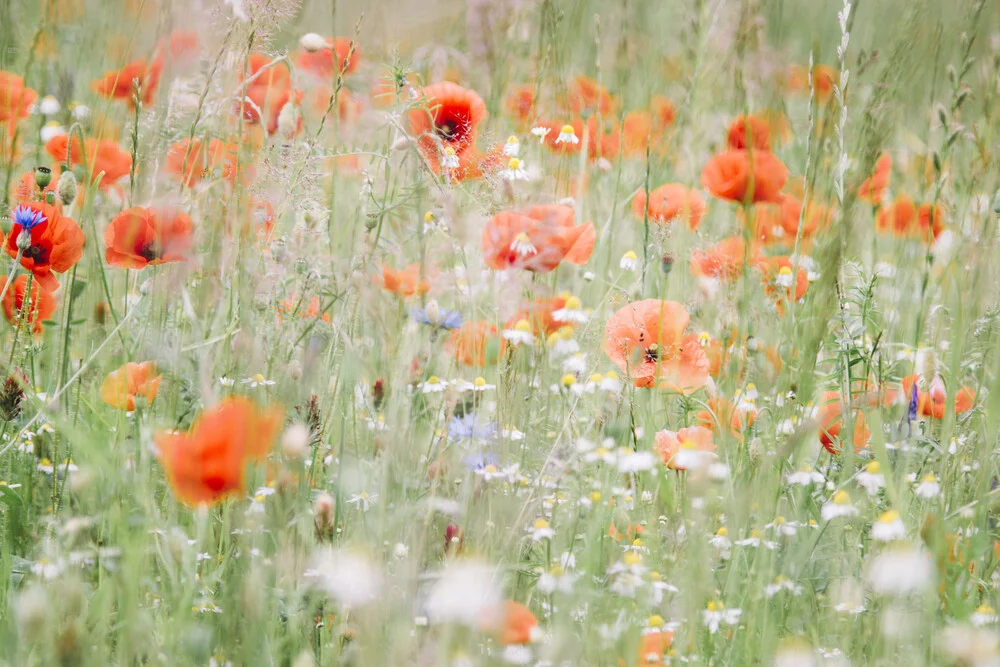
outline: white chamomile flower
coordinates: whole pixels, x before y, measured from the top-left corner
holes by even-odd
[[[42,115],[49,116],[57,114],[61,111],[61,105],[57,99],[54,96],[48,95],[41,100],[38,106],[38,110]]]
[[[530,345],[534,342],[535,338],[531,331],[531,326],[527,319],[521,319],[517,321],[512,329],[504,329],[501,335],[515,347],[524,344]]]
[[[348,498],[347,503],[359,508],[363,511],[367,512],[378,497],[378,494],[370,494],[366,492],[360,492],[362,493],[354,494]]]
[[[998,620],[998,616],[995,610],[987,604],[981,604],[970,617],[970,621],[974,626],[979,627],[995,624]]]
[[[588,312],[582,309],[582,304],[579,298],[575,296],[571,296],[566,299],[563,307],[552,312],[552,317],[554,321],[561,322],[566,322],[583,323],[587,322],[590,316]]]
[[[728,536],[728,529],[722,525],[709,541],[711,546],[718,550],[722,559],[727,559],[729,556],[732,543]]]
[[[43,142],[48,142],[56,137],[64,135],[67,133],[64,127],[57,121],[49,121],[40,129],[40,137]]]
[[[546,137],[550,131],[550,127],[545,127],[539,126],[531,129],[531,134],[539,139],[539,143],[544,143]]]
[[[771,530],[781,536],[790,536],[794,535],[798,532],[798,528],[802,526],[799,522],[793,521],[788,521],[782,516],[777,516],[773,522],[765,525],[765,529]]]
[[[808,465],[804,465],[797,471],[786,476],[786,482],[791,485],[798,485],[805,486],[823,483],[825,479],[823,475]]]
[[[511,157],[508,162],[507,168],[500,171],[500,177],[511,181],[520,180],[528,180],[529,177],[525,167],[524,161],[516,157]]]
[[[708,628],[710,633],[714,634],[723,623],[730,626],[735,625],[739,622],[742,610],[737,608],[726,609],[721,602],[710,601],[705,610],[702,611],[702,618],[704,625]]]
[[[866,574],[866,581],[875,593],[885,595],[905,595],[929,588],[934,583],[934,564],[929,554],[920,548],[913,546],[900,546],[883,552],[870,561]]]
[[[235,380],[226,376],[223,376],[218,379],[219,384],[224,387],[231,387],[235,385]]]
[[[574,128],[570,125],[564,125],[560,130],[560,132],[555,141],[556,144],[566,143],[575,144],[579,144],[579,138],[576,136]]]
[[[519,155],[520,147],[520,143],[517,136],[511,135],[505,142],[503,150],[504,154],[509,157],[516,157]]]
[[[767,598],[771,598],[780,592],[785,591],[794,596],[800,595],[803,591],[802,587],[796,584],[792,581],[781,576],[778,576],[775,582],[765,587],[764,593]]]
[[[888,542],[904,538],[906,534],[906,529],[899,513],[895,510],[890,510],[883,513],[873,525],[871,531],[871,535],[874,540],[882,542]]]
[[[537,542],[547,539],[551,539],[555,535],[555,531],[550,526],[549,522],[543,518],[539,518],[529,530],[533,540]]]
[[[777,286],[787,288],[792,287],[793,281],[793,276],[791,268],[783,265],[779,270],[774,281]]]
[[[460,165],[460,160],[454,148],[449,146],[444,149],[442,164],[446,169],[457,169]]]
[[[567,373],[580,374],[586,370],[587,364],[587,355],[584,353],[578,352],[567,357],[562,363],[562,370]]]
[[[515,253],[520,257],[525,257],[536,254],[538,252],[536,247],[532,243],[530,237],[524,232],[520,232],[510,244],[509,249]]]
[[[637,254],[633,251],[629,249],[622,257],[619,263],[620,269],[632,272],[636,271],[638,267],[638,259]]]
[[[771,550],[775,549],[777,545],[775,542],[764,539],[761,533],[756,529],[751,531],[750,537],[735,541],[735,544],[739,546],[764,547]]]
[[[930,499],[939,495],[941,490],[940,484],[934,474],[928,472],[921,480],[915,489],[915,494],[919,497],[925,499]]]
[[[511,440],[512,441],[520,441],[524,439],[525,435],[523,432],[512,426],[509,426],[500,433],[503,437]]]
[[[251,388],[266,387],[275,385],[277,381],[266,379],[263,375],[259,373],[252,377],[246,378],[241,381],[241,384],[249,386]]]
[[[478,392],[483,392],[496,389],[496,385],[487,383],[484,377],[477,376],[468,388],[469,391]]]
[[[880,465],[878,461],[872,461],[855,477],[858,484],[863,487],[870,496],[876,495],[880,489],[885,487],[885,477],[880,471]]]
[[[604,391],[615,393],[621,391],[622,385],[617,373],[610,371],[603,375],[603,377],[599,384],[599,388]]]
[[[829,521],[841,517],[848,517],[858,515],[859,511],[851,502],[849,494],[845,490],[840,490],[834,495],[832,499],[823,505],[821,509],[821,518],[825,521]]]
[[[86,105],[75,103],[70,105],[71,115],[73,119],[79,121],[86,120],[90,115],[90,109]]]
[[[437,376],[430,376],[427,380],[421,383],[418,387],[421,392],[425,394],[432,393],[439,393],[444,391],[447,387],[449,383],[447,381],[443,380]]]

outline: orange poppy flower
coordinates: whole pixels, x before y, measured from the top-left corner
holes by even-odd
[[[245,469],[248,463],[261,461],[267,456],[283,423],[283,408],[275,405],[261,411],[251,400],[241,396],[230,396],[200,414],[188,432],[160,432],[155,437],[159,458],[164,468],[167,480],[177,498],[187,505],[215,504],[231,496],[239,496],[245,493],[246,485]]]
[[[903,393],[903,400],[909,402],[914,386],[917,386],[918,414],[936,419],[943,419],[946,412],[947,393],[944,383],[939,376],[934,378],[926,392],[919,388],[919,375],[912,374],[902,379]],[[955,397],[954,408],[955,415],[973,409],[976,393],[974,388],[966,386],[958,390]]]
[[[712,433],[709,429],[699,426],[683,428],[676,432],[668,430],[661,430],[655,434],[654,443],[654,448],[668,468],[675,470],[691,470],[703,467],[716,458],[714,452],[716,447],[712,440]]]
[[[301,91],[292,91],[289,69],[283,65],[270,66],[272,59],[264,54],[254,53],[249,56],[246,90],[246,98],[240,106],[244,118],[251,122],[266,126],[269,134],[274,134],[277,130],[278,118],[282,109],[294,96],[297,102],[301,101],[302,95]]]
[[[105,190],[120,187],[117,181],[131,173],[132,161],[131,154],[120,147],[115,141],[86,139],[81,150],[80,140],[74,137],[71,145],[68,135],[60,135],[48,141],[45,146],[46,152],[58,162],[66,163],[68,153],[71,166],[85,165],[91,175],[92,182],[100,178],[100,189]]]
[[[754,424],[758,412],[755,407],[750,406],[745,409],[737,409],[732,402],[723,397],[710,398],[707,403],[708,409],[699,410],[696,414],[698,425],[715,433],[721,428],[726,429],[737,439],[742,439],[742,432]]]
[[[636,667],[659,667],[665,664],[665,656],[672,645],[673,633],[667,630],[650,628],[642,632]]]
[[[444,150],[451,149],[458,157],[474,146],[478,126],[488,115],[485,103],[477,93],[451,82],[443,81],[425,87],[421,94],[427,108],[412,109],[408,115],[412,134],[417,138],[419,150],[435,174],[440,174],[441,170],[438,141]]]
[[[527,644],[536,639],[539,631],[537,618],[528,608],[521,604],[511,600],[506,600],[497,608],[486,610],[481,620],[481,626],[483,630],[493,635],[502,645]]]
[[[644,219],[644,209],[648,212],[649,220],[661,224],[666,224],[678,219],[685,221],[691,230],[695,230],[699,225],[706,211],[706,202],[699,192],[678,183],[668,183],[655,188],[650,194],[648,201],[644,190],[640,190],[632,199],[632,210],[636,218],[640,220]]]
[[[672,125],[676,117],[676,109],[673,103],[667,97],[660,95],[654,95],[651,101],[651,109],[655,125],[661,131]]]
[[[704,386],[709,377],[709,362],[696,334],[684,335],[690,316],[678,302],[648,299],[626,305],[611,316],[606,324],[603,351],[638,387],[653,387],[670,389],[688,395]]]
[[[201,41],[197,32],[189,30],[173,30],[169,36],[160,42],[159,48],[166,53],[169,60],[174,61],[188,60],[196,57],[200,50]]]
[[[925,202],[918,207],[917,216],[917,233],[918,237],[928,239],[937,239],[940,234],[944,231],[944,215],[942,207],[928,202]]]
[[[760,261],[755,265],[763,274],[762,280],[765,292],[774,302],[779,314],[784,314],[786,301],[797,301],[804,297],[809,283],[808,273],[800,264],[797,268],[791,257],[785,256],[773,256]]]
[[[781,191],[788,179],[788,170],[780,160],[770,152],[764,151],[729,150],[716,155],[706,164],[701,177],[702,186],[713,196],[736,203],[779,202]]]
[[[839,83],[840,76],[836,69],[821,63],[813,66],[812,75],[813,85],[816,97],[821,103],[825,103],[832,94],[835,83]],[[797,65],[790,68],[787,81],[788,89],[793,92],[802,92],[808,94],[810,89],[809,84],[809,68]]]
[[[876,228],[879,233],[886,234],[891,234],[901,238],[914,238],[929,242],[936,238],[944,229],[943,213],[940,206],[934,206],[929,203],[922,204],[919,209],[909,197],[900,196],[890,206],[880,209],[876,221]]]
[[[22,77],[4,70],[0,70],[0,122],[6,122],[12,126],[19,120],[26,118],[30,112],[30,108],[37,98],[37,92],[31,88],[27,88]]]
[[[654,129],[653,115],[647,111],[640,110],[627,112],[623,121],[623,150],[626,155],[637,156],[644,156],[648,145],[654,142],[659,138],[659,132]]]
[[[135,82],[139,84],[140,101],[144,106],[152,103],[158,87],[163,67],[163,59],[158,57],[149,63],[144,58],[128,63],[120,71],[114,70],[106,72],[104,76],[92,82],[91,87],[95,92],[104,97],[128,101],[130,108],[134,108]]]
[[[135,401],[137,397],[142,397],[147,405],[151,404],[156,397],[162,376],[156,374],[156,366],[154,362],[148,361],[140,363],[129,362],[106,376],[100,387],[101,400],[114,408],[121,410],[132,411],[136,408]]]
[[[872,176],[865,180],[859,188],[858,192],[858,196],[861,200],[876,206],[881,204],[887,189],[891,182],[892,168],[893,162],[890,153],[882,153],[876,162]]]
[[[106,261],[110,265],[128,269],[142,269],[150,265],[185,261],[186,254],[193,244],[194,229],[192,220],[187,214],[167,207],[154,208],[134,207],[117,214],[105,231]]]
[[[536,98],[536,87],[532,84],[522,84],[513,87],[507,94],[505,101],[505,109],[511,117],[523,124],[529,122],[532,118],[535,112]]]
[[[819,439],[823,447],[831,454],[835,455],[841,453],[841,431],[843,427],[843,405],[841,401],[839,392],[831,391],[823,394],[817,417],[819,424]],[[854,423],[853,444],[856,452],[867,448],[871,433],[867,426],[864,413],[859,410],[853,416]]]
[[[575,114],[599,114],[605,116],[613,116],[617,106],[617,99],[594,79],[584,75],[580,75],[569,81],[566,101],[568,110]]]
[[[16,326],[19,321],[31,328],[34,334],[40,334],[42,330],[42,322],[47,321],[54,315],[57,305],[55,296],[46,288],[37,281],[32,282],[28,306],[28,310],[25,310],[25,299],[28,292],[28,276],[22,273],[6,291],[2,304],[6,317],[11,324]],[[0,280],[0,291],[7,284],[7,278],[3,276]]]
[[[491,218],[483,229],[482,244],[484,259],[488,266],[496,270],[518,268],[538,273],[545,273],[553,270],[563,261],[583,266],[589,259],[596,240],[596,233],[591,222],[578,226],[574,225],[575,212],[571,207],[560,204],[535,206],[518,211],[505,211]]]
[[[754,206],[753,215],[754,235],[756,240],[766,244],[777,243],[792,246],[798,234],[800,219],[803,224],[801,239],[808,242],[818,231],[827,227],[832,220],[835,211],[820,204],[810,202],[803,215],[801,199],[789,194],[781,194],[779,203],[762,203]]]
[[[351,50],[351,40],[343,37],[327,39],[328,47],[314,51],[301,51],[295,61],[297,67],[318,77],[325,81],[331,81],[335,75],[339,75],[342,70],[345,76],[354,72],[360,64],[361,60],[360,48],[355,44],[352,55]]]
[[[403,297],[408,297],[425,294],[430,288],[429,280],[420,280],[421,264],[415,263],[401,270],[397,270],[389,266],[383,265],[380,271],[374,278],[375,283],[387,291]]]
[[[578,154],[585,142],[589,158],[596,159],[603,156],[616,157],[621,140],[621,133],[618,127],[609,120],[599,124],[598,116],[589,116],[586,122],[586,142],[584,140],[584,121],[580,118],[574,118],[563,124],[545,120],[538,121],[534,126],[548,130],[544,138],[545,145],[553,152]],[[576,141],[560,139],[560,135],[567,133],[570,129]]]
[[[732,122],[728,131],[728,145],[730,149],[747,149],[751,147],[760,151],[770,151],[770,132],[769,123],[765,119],[755,115],[741,115]]]
[[[184,139],[174,144],[167,150],[166,171],[184,181],[187,187],[195,187],[205,176],[211,176],[216,169],[220,170],[222,176],[231,182],[235,178],[238,159],[238,146],[212,138],[205,142],[199,139],[188,140]]]
[[[742,275],[745,264],[749,261],[751,265],[757,265],[760,261],[762,256],[756,243],[751,243],[748,251],[744,240],[740,237],[731,237],[724,239],[714,246],[703,250],[693,250],[691,257],[691,271],[696,276],[702,276],[729,281],[736,280]]]
[[[526,307],[521,309],[512,317],[508,321],[506,328],[513,329],[519,321],[523,320],[528,322],[531,328],[531,332],[536,336],[544,338],[560,329],[566,325],[574,325],[575,323],[554,320],[553,313],[565,307],[567,300],[563,295],[552,298],[535,300]]]
[[[305,299],[300,299],[296,294],[291,294],[288,298],[281,301],[278,305],[278,321],[281,322],[283,316],[297,316],[301,319],[312,319],[320,316],[320,302],[319,297],[313,296],[307,303]],[[331,317],[329,313],[322,313],[321,320],[327,323],[331,323]]]
[[[486,321],[478,320],[464,323],[460,328],[452,330],[447,346],[457,361],[468,366],[480,367],[488,365],[495,365],[506,349],[506,341],[500,336],[496,326]]]
[[[7,253],[13,258],[18,255],[18,240],[23,231],[29,235],[30,242],[21,254],[21,265],[34,274],[35,280],[51,291],[58,289],[59,284],[52,272],[66,272],[81,259],[83,250],[84,234],[75,221],[61,215],[57,207],[40,202],[30,202],[16,206],[12,214],[13,224],[4,244]]]
[[[51,168],[51,181],[43,190],[38,187],[36,180],[35,171],[28,171],[23,173],[17,184],[14,195],[15,201],[22,204],[34,201],[39,201],[43,200],[46,193],[56,193],[61,169],[58,163]],[[54,205],[61,209],[61,202],[57,196]]]

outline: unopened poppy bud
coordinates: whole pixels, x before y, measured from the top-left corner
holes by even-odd
[[[293,137],[297,130],[298,122],[298,117],[296,107],[290,103],[286,103],[282,108],[278,116],[277,123],[277,129],[279,136],[287,138]]]
[[[145,396],[141,394],[135,396],[133,400],[135,409],[136,411],[140,411],[146,408],[148,404]]]
[[[309,453],[309,447],[310,433],[308,428],[301,424],[292,424],[284,432],[281,439],[281,450],[284,457],[291,460],[298,461],[303,461]]]
[[[28,250],[31,246],[32,242],[30,230],[24,229],[19,234],[16,240],[16,244],[19,250],[24,251]]]
[[[50,184],[52,176],[50,168],[40,166],[35,169],[34,173],[35,181],[40,189],[44,189]]]
[[[669,254],[664,254],[661,259],[661,268],[664,274],[667,275],[671,272],[675,260],[673,256]]]
[[[11,218],[7,215],[2,215],[0,218],[0,228],[5,236],[11,232],[12,226],[12,222]]]
[[[300,38],[299,43],[302,48],[308,52],[315,52],[327,48],[328,45],[327,40],[320,35],[315,33],[307,33]]]
[[[64,171],[60,176],[57,185],[57,193],[62,204],[68,206],[75,200],[78,191],[77,184],[77,179],[72,171]]]
[[[55,193],[48,191],[45,195],[44,199],[47,204],[52,205],[55,203],[56,197]]]

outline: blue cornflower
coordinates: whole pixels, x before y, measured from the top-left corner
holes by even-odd
[[[431,301],[423,308],[415,308],[411,313],[411,317],[420,323],[429,325],[436,328],[441,328],[450,330],[459,328],[462,324],[462,316],[458,311],[442,310],[437,305],[436,301]]]
[[[29,232],[35,227],[47,221],[47,219],[43,212],[39,211],[27,206],[19,205],[12,211],[13,222],[18,225],[24,230]]]
[[[498,466],[499,461],[497,455],[490,453],[480,452],[464,457],[463,461],[465,465],[469,470],[474,471],[482,470],[490,466]]]
[[[917,420],[918,398],[918,389],[916,383],[914,383],[911,388],[911,395],[908,410],[908,417],[911,422]]]
[[[496,423],[483,419],[478,419],[475,414],[470,413],[460,417],[454,416],[449,424],[448,431],[449,436],[454,440],[476,439],[483,440],[489,440],[495,438],[497,428]]]

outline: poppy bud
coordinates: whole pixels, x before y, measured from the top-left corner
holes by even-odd
[[[298,119],[296,107],[290,103],[286,103],[282,108],[278,116],[277,123],[277,129],[279,136],[287,138],[294,136],[298,126]]]
[[[673,256],[669,254],[664,254],[661,259],[661,269],[665,275],[669,275],[672,269],[675,260]]]
[[[300,38],[299,43],[304,50],[308,52],[315,52],[328,47],[327,40],[315,33],[307,33]]]
[[[36,183],[40,189],[44,189],[50,184],[52,176],[51,171],[48,167],[36,167],[34,174]]]
[[[12,226],[12,220],[8,215],[4,215],[0,217],[0,228],[5,236],[11,232]],[[1000,199],[997,200],[1000,202]]]
[[[71,204],[75,199],[78,191],[76,178],[72,171],[66,171],[61,174],[57,184],[57,192],[62,203],[67,206]]]
[[[50,205],[52,205],[55,203],[56,197],[55,193],[49,191],[45,193],[45,202]]]

